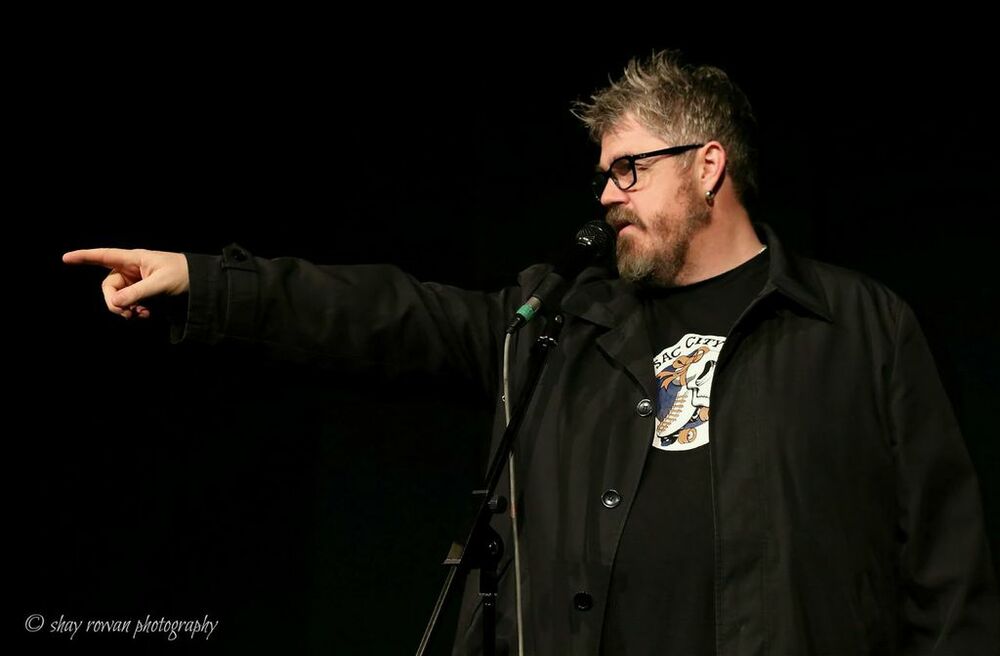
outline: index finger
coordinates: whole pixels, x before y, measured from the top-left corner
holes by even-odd
[[[84,249],[71,251],[63,254],[62,261],[68,264],[88,264],[105,266],[114,268],[123,265],[140,263],[138,254],[131,250],[114,248],[97,248],[95,249]]]

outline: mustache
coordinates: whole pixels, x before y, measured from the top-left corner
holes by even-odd
[[[635,214],[620,206],[616,206],[609,209],[605,216],[605,222],[613,228],[617,232],[629,225],[637,225],[641,228],[643,223]]]

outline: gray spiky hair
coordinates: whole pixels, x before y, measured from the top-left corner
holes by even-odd
[[[604,135],[617,129],[626,114],[631,114],[644,127],[672,144],[703,143],[715,139],[722,144],[727,156],[726,173],[730,176],[736,195],[744,204],[757,194],[756,120],[747,97],[723,70],[710,66],[694,66],[683,63],[681,52],[674,50],[662,50],[651,54],[647,60],[630,59],[619,80],[609,80],[610,85],[591,96],[590,102],[576,101],[571,111],[587,126],[591,138],[599,144]],[[680,156],[678,162],[684,171],[693,164],[695,152],[691,151]]]

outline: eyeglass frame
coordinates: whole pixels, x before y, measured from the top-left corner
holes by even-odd
[[[704,146],[704,144],[691,144],[682,146],[677,146],[631,155],[624,155],[613,160],[607,170],[596,170],[592,181],[594,194],[600,201],[609,179],[621,190],[624,191],[634,186],[638,180],[638,175],[634,164],[638,160],[656,156],[667,156],[680,154],[687,151]],[[621,186],[612,171],[616,163],[624,159],[629,163],[629,167],[632,177],[632,182],[625,187]],[[598,188],[597,176],[601,176],[603,181]]]

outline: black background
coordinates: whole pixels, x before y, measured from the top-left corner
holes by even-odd
[[[100,297],[101,271],[63,266],[58,256],[71,248],[114,246],[215,253],[232,240],[265,258],[292,254],[323,263],[392,262],[422,279],[495,289],[563,244],[578,225],[601,214],[587,187],[597,151],[567,107],[619,72],[630,56],[669,46],[728,71],[751,99],[762,127],[762,198],[753,218],[770,222],[788,245],[814,257],[868,273],[908,299],[922,321],[978,471],[994,553],[1000,548],[1000,453],[992,416],[998,393],[995,191],[997,177],[993,65],[985,41],[967,31],[925,32],[895,24],[814,34],[818,18],[790,30],[722,34],[700,22],[665,27],[653,39],[612,35],[618,15],[608,13],[604,33],[576,34],[568,26],[528,28],[485,16],[463,28],[425,27],[389,32],[343,18],[271,17],[65,16],[32,22],[13,56],[7,100],[18,116],[8,127],[18,147],[11,178],[11,283],[8,393],[12,531],[13,625],[28,648],[186,650],[200,640],[112,636],[26,634],[21,626],[31,613],[87,619],[155,617],[220,620],[207,650],[296,653],[408,653],[414,650],[445,571],[438,565],[461,522],[488,416],[475,397],[445,380],[384,381],[293,369],[206,349],[170,346],[162,322],[126,322],[106,312]]]

